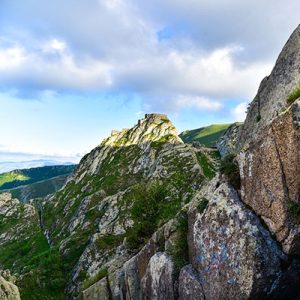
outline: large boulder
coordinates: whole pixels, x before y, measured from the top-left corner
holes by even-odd
[[[206,208],[200,205],[201,210],[195,209],[190,211],[189,218],[189,243],[190,259],[198,277],[206,300],[213,299],[262,299],[270,293],[273,285],[281,271],[281,261],[285,257],[268,231],[264,228],[257,216],[241,202],[236,191],[226,183],[220,183],[213,181],[207,190],[200,195],[199,202],[206,198],[209,202]]]
[[[15,278],[12,276],[9,275],[11,274],[7,271],[1,271],[0,274],[0,300],[21,300],[18,288],[14,283],[15,283]]]
[[[187,265],[181,269],[179,277],[178,295],[178,299],[181,300],[205,300],[205,296],[203,292],[203,289],[197,274],[191,265]]]
[[[142,288],[142,299],[147,300],[171,300],[175,299],[174,286],[175,282],[174,281],[175,270],[174,265],[170,256],[163,252],[158,252],[150,259],[146,273],[141,282]]]

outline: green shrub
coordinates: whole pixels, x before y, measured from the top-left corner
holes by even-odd
[[[261,114],[257,115],[256,120],[257,124],[261,119],[261,115],[259,115]]]
[[[288,206],[289,209],[297,220],[300,220],[300,203],[296,203],[292,201],[289,201]]]
[[[221,160],[220,168],[220,172],[226,176],[230,184],[236,189],[240,189],[240,178],[239,169],[238,165],[235,160],[235,156],[234,154],[230,154],[226,156]]]
[[[188,253],[188,242],[187,238],[188,232],[188,219],[187,214],[186,212],[182,212],[178,217],[177,235],[178,235],[176,240],[174,244],[169,249],[168,253],[172,258],[173,264],[174,262],[176,272],[179,273],[180,269],[189,262]]]
[[[207,206],[209,202],[204,196],[200,201],[197,207],[197,208],[200,213],[204,213],[203,212]]]
[[[122,243],[123,239],[124,239],[124,235],[116,235],[108,234],[103,236],[102,236],[97,239],[96,242],[97,245],[100,249],[107,250],[115,248]]]
[[[82,290],[85,290],[94,284],[102,279],[107,276],[108,272],[107,268],[101,268],[97,273],[97,274],[85,280],[82,285]]]
[[[287,99],[287,103],[290,105],[297,99],[300,97],[300,83],[289,95]]]
[[[209,160],[207,156],[206,155],[199,152],[198,154],[197,152],[197,157],[199,164],[201,167],[203,171],[204,176],[208,178],[208,179],[212,179],[215,175],[216,174],[215,169],[211,162]]]

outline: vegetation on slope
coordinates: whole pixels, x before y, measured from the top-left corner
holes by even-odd
[[[191,130],[187,130],[183,132],[179,135],[182,140],[186,143],[198,142],[203,145],[207,147],[214,147],[217,140],[224,134],[228,127],[233,124],[229,123],[231,124],[215,124],[197,129]]]
[[[300,98],[300,82],[299,84],[289,95],[287,99],[287,103],[290,105],[296,100],[299,98]]]
[[[26,202],[32,199],[43,197],[56,192],[57,191],[64,185],[69,175],[70,174],[64,174],[66,175],[62,175],[45,180],[30,184],[23,186],[21,186],[8,190],[13,196],[13,197],[18,199],[23,202]]]
[[[69,174],[74,171],[76,165],[61,165],[57,166],[50,166],[34,168],[21,170],[17,170],[6,173],[0,174],[0,190],[5,190],[14,188],[22,185],[26,185],[45,180],[58,176],[62,175]]]
[[[19,203],[11,210],[12,214],[8,216],[0,215],[0,243],[1,247],[0,256],[0,264],[2,269],[9,269],[15,274],[17,274],[17,284],[20,290],[21,295],[21,299],[25,300],[56,299],[64,299],[64,293],[65,281],[60,256],[57,249],[50,249],[46,239],[40,227],[38,214],[32,206]]]

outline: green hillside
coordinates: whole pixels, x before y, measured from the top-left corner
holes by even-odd
[[[18,182],[23,183],[21,182],[26,181],[30,179],[30,178],[21,173],[20,173],[13,171],[11,172],[0,174],[0,188],[5,184],[13,182]]]
[[[75,169],[75,165],[61,165],[57,166],[50,166],[34,168],[20,170],[16,170],[9,172],[0,174],[0,191],[3,190],[12,189],[20,186],[27,185],[41,181],[46,180],[59,176],[69,174]]]
[[[45,180],[22,186],[7,190],[8,191],[12,194],[13,198],[16,198],[23,202],[27,202],[31,199],[33,199],[47,196],[48,195],[54,193],[60,189],[65,184],[69,174],[64,174],[66,175],[62,175],[58,176]]]
[[[215,146],[215,142],[224,134],[227,129],[233,123],[230,123],[226,124],[214,124],[209,126],[196,129],[192,130],[187,130],[183,132],[179,135],[182,140],[186,143],[198,142],[207,147],[213,147]]]

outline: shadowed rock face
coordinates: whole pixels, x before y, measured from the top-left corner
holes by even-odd
[[[300,73],[299,69],[300,65],[300,24],[290,37],[279,56],[273,69],[270,75],[262,81],[256,96],[250,105],[245,122],[239,134],[238,140],[239,142],[239,149],[241,149],[252,140],[257,140],[259,134],[263,128],[271,123],[287,106],[287,101],[288,96],[300,82]]]

